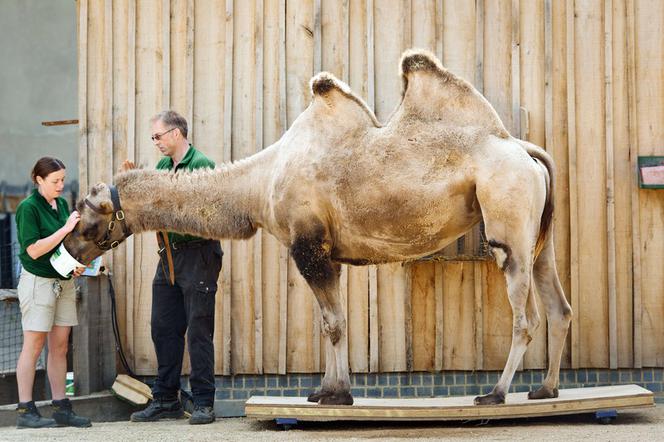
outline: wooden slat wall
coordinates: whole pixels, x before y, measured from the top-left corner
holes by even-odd
[[[558,271],[575,315],[562,367],[625,367],[664,365],[664,278],[660,269],[664,258],[664,191],[637,189],[636,155],[664,155],[664,36],[664,5],[654,0],[536,0],[423,0],[274,0],[165,0],[160,2],[128,0],[94,2],[79,0],[79,137],[81,193],[97,181],[108,181],[125,157],[152,168],[159,156],[149,139],[149,118],[164,108],[173,108],[188,118],[192,143],[218,163],[241,159],[273,143],[309,103],[308,79],[319,70],[329,70],[349,84],[385,122],[400,99],[399,56],[407,47],[424,47],[435,53],[447,68],[472,82],[494,106],[512,133],[544,147],[556,159],[555,237]],[[479,262],[423,262],[366,267],[342,267],[340,291],[348,316],[349,361],[352,372],[502,369],[511,342],[511,313],[502,274],[491,261]],[[217,374],[315,372],[324,370],[325,356],[316,302],[286,250],[264,231],[247,242],[222,242],[225,253],[216,306],[216,370]],[[130,361],[138,374],[155,374],[156,363],[150,335],[151,283],[157,260],[153,234],[137,235],[107,258],[118,298],[120,329]],[[522,368],[545,368],[547,337],[545,320],[524,358]],[[477,245],[465,242],[466,253]]]

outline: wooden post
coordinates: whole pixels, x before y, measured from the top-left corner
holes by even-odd
[[[116,376],[116,355],[112,324],[111,309],[111,303],[109,293],[109,283],[107,275],[101,275],[97,277],[83,277],[79,279],[80,299],[77,304],[78,321],[79,325],[72,328],[73,338],[73,364],[75,388],[76,395],[84,395],[110,388]]]

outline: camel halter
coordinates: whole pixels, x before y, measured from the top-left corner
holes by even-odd
[[[99,249],[105,251],[116,248],[123,240],[132,235],[132,233],[127,224],[125,219],[125,215],[121,207],[118,192],[116,186],[109,186],[113,206],[114,218],[109,221],[108,227],[103,239],[95,243]],[[111,235],[116,226],[116,221],[120,222],[122,226],[124,236],[119,241],[115,240],[109,243]],[[85,198],[85,204],[95,212],[102,215],[108,214],[88,200],[88,198]]]

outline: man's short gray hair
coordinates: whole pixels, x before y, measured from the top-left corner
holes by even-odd
[[[188,135],[188,127],[186,119],[178,113],[172,110],[164,110],[151,118],[150,122],[153,123],[157,121],[162,121],[166,125],[172,127],[177,127],[180,131],[185,139]]]

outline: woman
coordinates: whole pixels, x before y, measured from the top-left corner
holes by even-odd
[[[68,233],[72,231],[79,220],[79,214],[75,211],[70,214],[66,200],[60,196],[64,190],[65,166],[60,160],[43,156],[34,166],[31,176],[36,187],[31,194],[18,205],[16,219],[22,268],[18,286],[18,295],[21,309],[24,342],[16,370],[19,395],[17,426],[32,428],[59,426],[90,427],[90,419],[76,415],[73,411],[69,400],[65,396],[65,379],[66,375],[68,342],[71,326],[77,325],[75,288],[72,278],[63,278],[50,264],[49,258]],[[46,342],[48,343],[47,371],[53,400],[53,419],[41,417],[32,398],[36,362]],[[72,275],[79,276],[85,268],[77,268]]]

